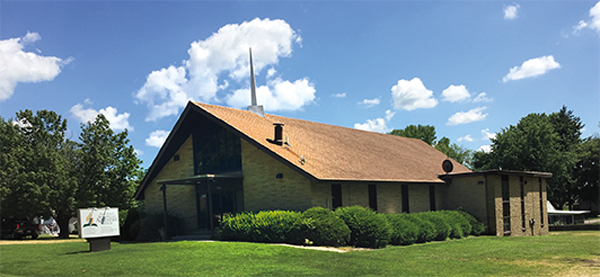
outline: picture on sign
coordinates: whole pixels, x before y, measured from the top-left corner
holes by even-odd
[[[118,208],[103,207],[105,208],[91,208],[79,209],[78,216],[78,220],[79,236],[82,238],[92,238],[120,236],[118,212]]]

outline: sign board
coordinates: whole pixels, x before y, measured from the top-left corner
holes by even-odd
[[[118,236],[120,235],[118,212],[118,208],[103,207],[105,208],[87,208],[78,210],[78,222],[79,238],[96,238]]]

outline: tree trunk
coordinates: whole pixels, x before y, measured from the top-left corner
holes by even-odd
[[[64,239],[68,239],[69,237],[69,224],[70,216],[65,213],[60,213],[56,219],[60,229],[59,238]]]

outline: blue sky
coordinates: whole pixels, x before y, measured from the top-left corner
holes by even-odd
[[[131,141],[146,166],[150,165],[165,137],[174,125],[186,102],[190,100],[245,109],[249,102],[248,46],[253,48],[259,101],[268,113],[385,133],[412,124],[434,125],[439,139],[444,136],[469,149],[485,149],[491,136],[530,113],[553,113],[565,105],[581,118],[585,126],[584,137],[598,133],[600,94],[600,2],[592,1],[367,1],[217,2],[195,1],[1,1],[0,6],[0,117],[12,119],[18,110],[54,110],[68,120],[73,140],[77,138],[80,124],[100,113],[105,114],[116,132],[128,128]]]

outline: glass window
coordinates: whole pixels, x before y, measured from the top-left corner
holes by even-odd
[[[509,183],[509,176],[504,175],[501,178],[502,191],[503,219],[504,231],[506,234],[510,234],[511,230],[510,217],[510,204]]]
[[[193,133],[194,151],[195,175],[221,173],[241,170],[241,139],[224,128],[212,123],[204,128]]]

